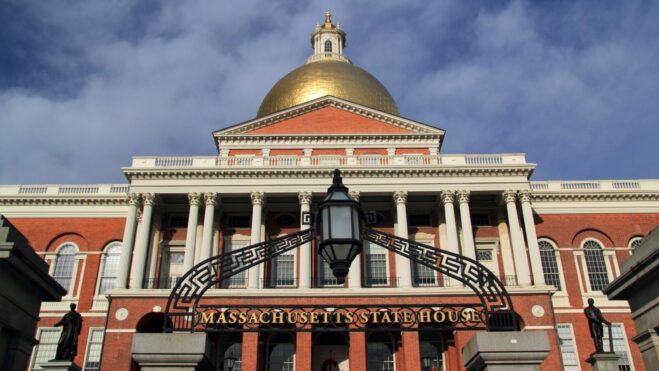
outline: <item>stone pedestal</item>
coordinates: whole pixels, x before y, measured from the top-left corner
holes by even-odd
[[[593,353],[586,361],[592,365],[593,371],[619,371],[618,363],[620,356],[615,353]]]
[[[543,331],[529,331],[525,332],[477,332],[462,349],[462,356],[465,368],[469,371],[506,371],[510,370],[523,371],[536,371],[540,369],[540,365],[549,354],[550,348],[547,332]]]
[[[648,330],[640,333],[632,339],[638,346],[643,358],[645,365],[659,365],[659,336],[655,330]]]
[[[81,371],[80,367],[74,363],[70,361],[51,360],[46,363],[40,364],[44,371]]]
[[[165,334],[159,333],[155,334],[137,333],[133,336],[132,357],[139,365],[142,371],[167,370],[172,371],[189,371],[198,370],[209,371],[213,369],[210,357],[210,343],[205,333],[173,333]]]

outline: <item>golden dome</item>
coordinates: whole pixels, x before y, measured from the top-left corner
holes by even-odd
[[[336,97],[395,115],[399,115],[398,107],[386,88],[374,77],[364,70],[344,61],[329,59],[321,59],[304,65],[292,71],[277,82],[268,93],[262,102],[256,117],[261,117],[328,95]]]

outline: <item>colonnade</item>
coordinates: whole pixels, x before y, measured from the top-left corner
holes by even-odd
[[[516,191],[508,190],[501,193],[507,213],[507,221],[517,282],[519,286],[545,285],[531,203],[531,194],[529,190]],[[117,280],[118,288],[138,289],[143,287],[144,276],[149,246],[149,239],[156,196],[152,193],[137,194],[131,193],[128,199],[128,210]],[[191,193],[187,196],[190,204],[185,247],[184,270],[188,270],[197,262],[210,258],[212,251],[215,213],[221,198],[215,193]],[[446,190],[441,192],[440,197],[444,212],[447,245],[441,248],[476,260],[476,250],[469,206],[471,193],[467,190]],[[252,207],[252,224],[250,241],[253,245],[262,241],[261,231],[263,208],[266,198],[264,192],[252,192],[250,196]],[[396,227],[395,234],[403,238],[408,238],[407,204],[408,191],[395,191],[392,195],[396,213]],[[309,243],[300,247],[298,288],[307,289],[312,287],[312,254],[311,247]],[[409,288],[413,286],[411,261],[397,254],[395,262],[399,288]],[[352,265],[349,274],[349,287],[354,288],[361,287],[361,255]],[[203,200],[204,206],[204,214],[201,244],[199,256],[195,256],[197,238],[196,234],[200,205]],[[303,191],[298,194],[301,216],[311,210],[312,193]],[[249,268],[247,285],[248,289],[257,289],[259,285],[259,266]],[[460,215],[461,239],[455,213],[456,205]],[[360,193],[353,190],[350,196],[359,201]],[[521,206],[522,226],[518,214],[518,201]],[[302,224],[300,229],[306,229],[310,226]]]

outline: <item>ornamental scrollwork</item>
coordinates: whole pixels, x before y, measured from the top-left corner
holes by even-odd
[[[405,204],[407,201],[408,196],[408,192],[406,191],[395,191],[393,194],[393,198],[396,204]]]

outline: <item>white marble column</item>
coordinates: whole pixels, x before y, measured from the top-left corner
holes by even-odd
[[[188,196],[190,205],[188,222],[187,226],[185,251],[184,260],[184,265],[183,269],[185,273],[193,267],[195,259],[196,236],[199,210],[200,199],[201,197],[199,193],[190,193]]]
[[[304,244],[299,247],[299,289],[309,289],[312,285],[311,278],[312,270],[312,245],[310,242]],[[312,196],[311,192],[302,191],[298,193],[298,198],[300,205],[300,220],[302,222],[303,214],[310,212]],[[302,230],[307,230],[312,226],[301,223],[299,228]]]
[[[350,267],[348,275],[348,288],[362,288],[362,257],[364,254],[364,246],[362,252],[356,256]],[[358,202],[360,201],[360,191],[349,191],[349,194],[352,199]]]
[[[454,253],[459,254],[457,227],[455,216],[454,207],[454,203],[455,193],[452,191],[443,191],[441,195],[441,199],[444,206],[444,210],[446,226],[447,231],[448,243],[447,250]]]
[[[262,208],[265,198],[263,192],[252,192],[250,196],[253,205],[252,212],[251,235],[251,244],[261,243]],[[248,281],[248,288],[253,289],[257,289],[259,286],[259,265],[249,268]]]
[[[461,221],[463,236],[462,254],[467,257],[474,259],[476,259],[476,251],[471,221],[469,206],[470,192],[465,190],[457,192],[457,198],[458,198]]]
[[[544,277],[537,236],[531,203],[531,190],[522,190],[519,196],[521,204],[524,228],[528,245],[529,255],[533,277],[533,281],[535,285],[545,285]]]
[[[134,249],[133,254],[129,286],[132,289],[138,289],[142,288],[149,242],[150,238],[151,223],[153,212],[153,207],[155,200],[155,195],[151,193],[142,194],[144,207]]]
[[[393,193],[393,198],[396,205],[397,225],[396,235],[402,238],[409,239],[406,207],[408,193],[405,191],[397,191]],[[405,257],[398,254],[395,255],[396,270],[398,277],[398,287],[404,288],[408,288],[412,287],[412,280],[411,261]]]
[[[134,241],[137,213],[140,202],[140,195],[135,193],[130,193],[128,196],[128,213],[125,225],[120,258],[119,268],[117,278],[117,288],[123,289],[127,287],[129,271]]]
[[[218,198],[216,192],[204,193],[204,201],[205,205],[203,230],[202,235],[202,240],[199,259],[200,262],[205,260],[211,257],[213,237],[215,207]]]
[[[519,222],[516,205],[516,201],[517,195],[515,191],[511,190],[507,190],[503,193],[503,197],[506,204],[508,219],[508,223],[512,245],[516,271],[517,283],[522,286],[526,286],[530,285],[531,281],[530,273],[524,241]]]

